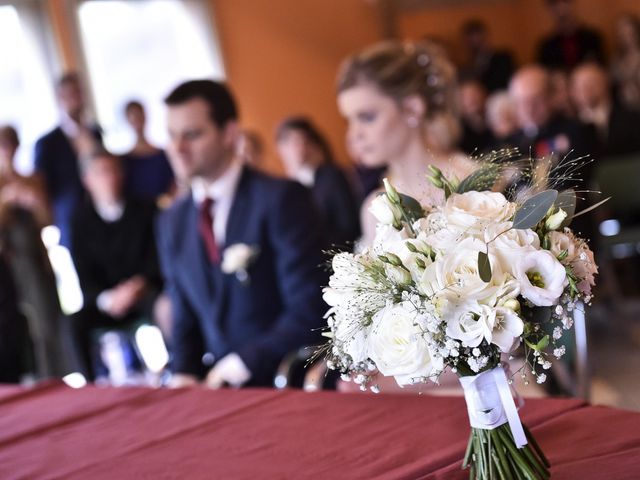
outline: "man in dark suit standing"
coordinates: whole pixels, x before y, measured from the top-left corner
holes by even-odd
[[[85,118],[85,97],[79,77],[76,73],[68,73],[59,80],[56,87],[58,100],[61,110],[61,124],[39,139],[35,146],[35,170],[43,177],[49,198],[52,203],[54,222],[61,232],[61,244],[70,247],[70,221],[75,209],[85,194],[80,178],[78,160],[80,155],[88,153],[101,143],[101,135],[97,126],[89,124]]]
[[[173,313],[172,358],[173,376],[171,386],[193,385],[203,378],[208,387],[255,385],[270,385],[279,362],[289,351],[320,340],[313,329],[322,326],[324,309],[320,288],[327,280],[319,267],[323,245],[317,219],[309,193],[305,188],[293,182],[271,178],[244,165],[234,152],[238,129],[236,105],[227,87],[217,82],[201,80],[187,82],[177,87],[165,100],[168,106],[169,156],[177,177],[191,185],[191,191],[160,216],[157,224],[159,252]]]

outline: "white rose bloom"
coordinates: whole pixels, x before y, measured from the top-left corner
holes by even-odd
[[[480,278],[478,263],[478,252],[486,249],[484,242],[472,237],[468,237],[458,244],[455,249],[435,260],[436,261],[427,267],[417,287],[427,296],[445,297],[454,303],[458,303],[463,299],[473,299],[481,302],[494,301],[495,294],[507,277],[503,273],[499,263],[490,250],[489,257],[492,269],[492,278],[490,282],[485,282]]]
[[[466,302],[456,307],[450,313],[446,332],[449,337],[461,341],[464,346],[473,348],[479,346],[484,340],[499,347],[501,351],[507,353],[512,351],[519,343],[519,338],[522,334],[524,325],[522,320],[513,310],[503,307],[494,308],[486,305],[481,305],[476,302]]]
[[[368,355],[375,363],[379,371],[386,376],[394,376],[397,382],[401,386],[413,383],[414,380],[437,375],[443,368],[442,357],[433,357],[423,336],[424,328],[417,324],[419,316],[415,308],[409,302],[389,305],[377,313],[374,317],[370,332]]]
[[[509,220],[515,212],[516,208],[516,204],[508,201],[503,194],[496,192],[482,192],[472,191],[461,194],[454,194],[450,196],[445,205],[443,211],[447,219],[448,224],[457,226],[466,230],[473,229],[482,229],[489,223],[501,222]]]
[[[386,194],[379,194],[372,202],[369,208],[369,210],[375,217],[380,224],[389,225],[393,225],[399,223],[402,219],[402,213],[399,207],[391,202]]]
[[[557,302],[562,293],[567,282],[565,267],[558,261],[552,253],[546,250],[538,250],[525,253],[514,259],[515,266],[514,267],[516,278],[520,284],[521,291],[521,295],[537,306],[550,306]]]

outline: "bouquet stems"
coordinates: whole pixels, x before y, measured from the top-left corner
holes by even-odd
[[[470,438],[462,465],[463,469],[470,468],[470,480],[513,480],[517,479],[534,480],[545,480],[550,478],[549,468],[550,466],[544,454],[526,426],[524,428],[529,443],[519,450],[516,446],[508,423],[491,430],[472,428]]]

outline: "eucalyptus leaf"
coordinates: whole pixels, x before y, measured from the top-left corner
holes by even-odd
[[[487,283],[491,281],[492,275],[491,266],[489,258],[487,254],[482,251],[478,251],[478,265],[479,275],[482,280]]]
[[[513,224],[513,228],[520,229],[534,228],[545,216],[548,210],[552,207],[558,196],[557,190],[545,190],[527,199],[515,213]]]
[[[499,177],[501,172],[501,165],[494,163],[490,163],[484,165],[461,181],[455,192],[459,194],[471,191],[485,191],[491,189]]]
[[[414,221],[424,216],[424,211],[422,207],[417,200],[410,196],[400,193],[401,204],[403,209],[409,218]]]
[[[570,224],[574,216],[576,208],[576,194],[573,189],[569,189],[563,191],[559,193],[558,197],[555,203],[556,207],[560,208],[568,214],[561,224],[559,228],[564,228]]]

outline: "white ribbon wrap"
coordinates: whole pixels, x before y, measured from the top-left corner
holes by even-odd
[[[517,448],[525,447],[527,441],[507,379],[505,371],[501,365],[493,369],[474,376],[459,377],[459,379],[463,388],[471,427],[492,430],[508,422]]]

